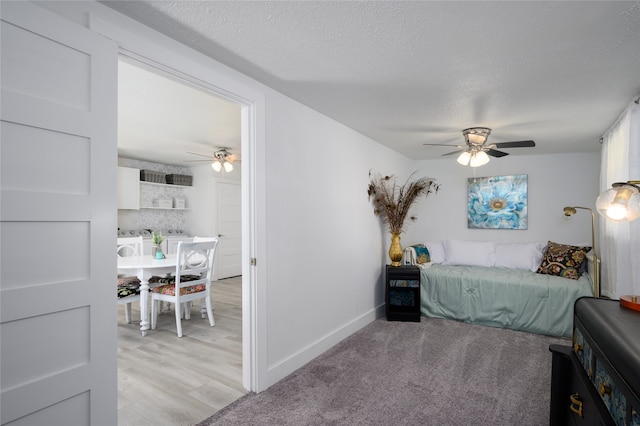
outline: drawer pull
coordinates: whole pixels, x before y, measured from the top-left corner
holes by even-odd
[[[580,397],[578,393],[577,393],[570,395],[570,399],[571,403],[570,406],[570,410],[582,418],[583,418],[583,404],[582,397]]]
[[[574,351],[574,352],[578,353],[583,351],[583,345],[581,345],[576,342],[573,347]]]
[[[605,395],[610,395],[611,393],[611,388],[610,386],[603,383],[600,383],[599,388],[599,392],[601,397],[603,397]]]

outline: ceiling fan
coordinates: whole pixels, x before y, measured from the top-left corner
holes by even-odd
[[[186,160],[186,162],[194,162],[211,161],[211,166],[216,172],[220,172],[223,168],[227,172],[231,172],[233,169],[233,163],[241,162],[239,156],[230,153],[229,150],[230,148],[223,147],[219,147],[217,151],[212,155],[214,156],[190,152],[187,152],[190,154],[208,158],[205,160]]]
[[[481,127],[466,128],[462,132],[465,139],[466,145],[457,146],[458,150],[444,154],[446,156],[461,153],[457,160],[457,162],[463,165],[469,165],[472,167],[479,167],[489,162],[489,156],[500,158],[509,154],[506,152],[496,150],[496,148],[508,148],[535,147],[535,143],[533,140],[517,141],[487,144],[487,139],[491,132],[491,128]],[[422,144],[426,146],[453,146],[445,144]]]

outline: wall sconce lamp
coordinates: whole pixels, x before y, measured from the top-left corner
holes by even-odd
[[[640,217],[640,180],[632,180],[632,181],[612,183],[612,188],[600,194],[596,201],[596,208],[599,214],[610,220],[622,222],[632,221]]]
[[[575,206],[571,207],[564,207],[564,215],[566,219],[572,216],[577,213],[577,209],[588,210],[591,214],[591,228],[592,240],[591,244],[593,257],[594,289],[594,297],[600,297],[600,281],[598,259],[595,244],[595,215],[592,209],[586,207]]]

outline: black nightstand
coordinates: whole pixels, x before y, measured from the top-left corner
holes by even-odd
[[[385,292],[386,316],[388,321],[407,321],[420,322],[420,269],[416,266],[405,266],[393,267],[386,264],[385,281]]]

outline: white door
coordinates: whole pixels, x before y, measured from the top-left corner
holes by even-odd
[[[241,194],[241,186],[240,182],[228,180],[216,179],[214,183],[215,226],[214,227],[220,240],[216,253],[216,279],[238,276],[242,274],[242,217]]]
[[[23,2],[1,2],[1,99],[0,128],[1,195],[0,224],[1,246],[0,316],[1,424],[74,425],[116,425],[117,419],[116,302],[115,298],[116,180],[117,147],[116,140],[117,47],[113,42],[31,3]]]

